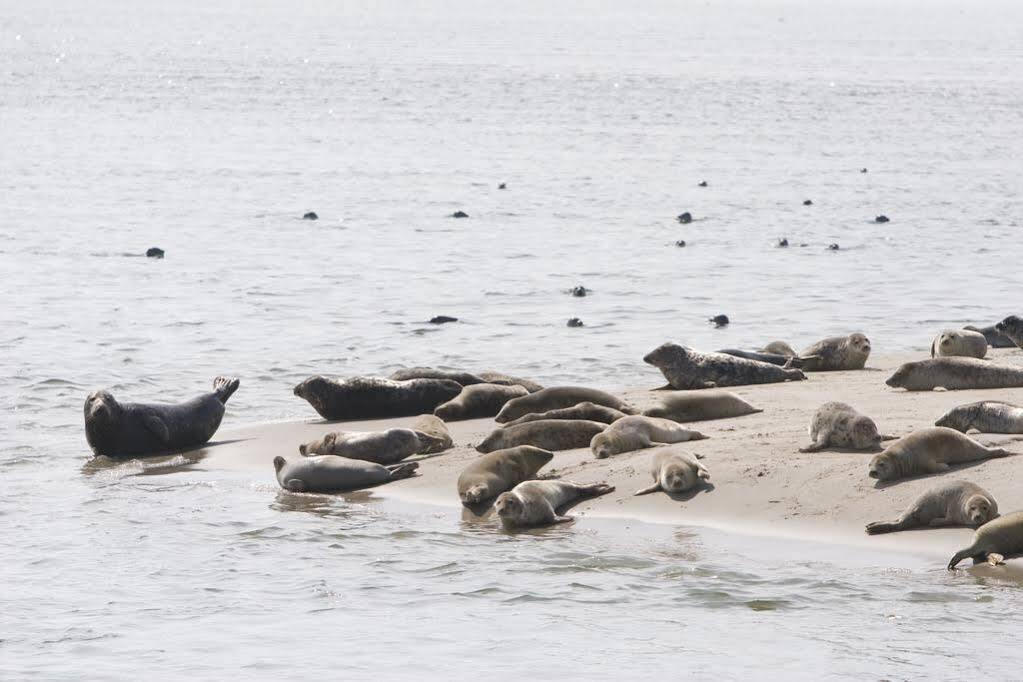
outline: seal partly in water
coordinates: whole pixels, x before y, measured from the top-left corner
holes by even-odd
[[[492,499],[502,493],[510,490],[520,483],[535,478],[539,469],[549,463],[554,456],[552,452],[531,446],[525,445],[512,448],[499,450],[484,455],[471,462],[461,473],[457,482],[458,496],[464,506],[473,506]]]
[[[282,488],[291,492],[314,493],[327,493],[353,491],[413,476],[419,465],[417,461],[385,466],[375,463],[332,455],[320,455],[289,461],[279,455],[273,459],[277,479]]]
[[[987,562],[993,565],[1001,564],[1006,557],[1013,557],[1023,554],[1023,512],[1017,511],[997,518],[983,525],[975,531],[971,545],[953,555],[948,565],[948,570],[953,570],[959,563],[968,558],[973,559],[974,564]]]

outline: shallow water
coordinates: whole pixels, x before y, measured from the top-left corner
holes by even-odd
[[[383,373],[411,363],[498,369],[551,383],[572,381],[612,387],[654,385],[660,378],[641,356],[668,338],[707,349],[785,339],[798,347],[830,334],[864,330],[878,353],[925,347],[943,325],[992,322],[1018,309],[1023,121],[1022,9],[1012,2],[732,2],[685,6],[670,3],[304,3],[300,4],[0,2],[0,259],[4,282],[0,315],[0,471],[4,473],[0,669],[5,677],[125,676],[143,664],[162,676],[214,677],[227,665],[257,677],[336,670],[352,677],[485,674],[506,679],[531,661],[565,677],[653,676],[684,670],[737,675],[783,665],[797,675],[952,676],[1004,651],[1020,601],[1017,588],[947,575],[930,560],[899,558],[860,565],[848,553],[795,544],[786,553],[729,537],[654,528],[636,534],[595,519],[536,535],[507,536],[490,527],[464,527],[452,513],[283,495],[234,473],[187,468],[86,472],[81,402],[97,386],[131,399],[178,400],[204,390],[216,373],[242,377],[224,425],[313,414],[289,389],[308,374]],[[733,325],[715,331],[705,318],[728,313]],[[152,245],[167,249],[163,261],[137,257]],[[424,322],[438,313],[461,318],[440,328]],[[594,291],[582,300],[565,293],[578,283]],[[684,210],[697,219],[687,226],[673,221]]]

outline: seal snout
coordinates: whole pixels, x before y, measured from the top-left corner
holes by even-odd
[[[875,469],[871,469],[868,474],[870,478],[875,479],[879,479],[880,477],[879,472]]]

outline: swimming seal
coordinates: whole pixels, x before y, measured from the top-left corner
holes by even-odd
[[[431,412],[439,405],[453,398],[461,392],[462,386],[453,381],[433,379],[416,379],[405,381],[396,381],[372,377],[359,377],[342,380],[335,380],[320,376],[314,376],[296,385],[293,394],[306,400],[326,420],[363,419],[408,416]]]
[[[145,252],[146,257],[151,258],[161,259],[165,257],[165,252],[163,249],[156,247],[151,247]]]
[[[535,478],[538,470],[550,462],[554,456],[552,452],[531,446],[526,445],[507,449],[498,450],[481,456],[468,465],[460,474],[457,483],[458,494],[464,506],[475,506],[513,488],[521,482]]]
[[[280,456],[275,457],[273,461],[278,482],[283,489],[293,492],[314,493],[326,493],[352,491],[410,477],[414,474],[419,466],[418,462],[410,462],[387,466],[365,461],[350,459],[333,455],[322,455],[302,458],[291,462]]]
[[[987,340],[989,346],[996,348],[1012,348],[1017,345],[1010,339],[997,331],[994,325],[988,326],[983,328],[971,325],[965,325],[964,329],[978,332],[984,335]]]
[[[848,404],[840,402],[828,402],[819,407],[815,413],[808,430],[812,443],[798,450],[805,453],[821,451],[829,447],[846,448],[857,450],[876,450],[882,440],[894,440],[895,436],[884,436],[878,433],[876,425],[872,419],[860,413]]]
[[[571,295],[575,297],[583,297],[587,296],[590,291],[583,286],[579,285],[574,287],[570,291]]]
[[[973,429],[983,433],[995,433],[1016,434],[1023,433],[1023,408],[1012,404],[998,401],[980,401],[955,407],[937,420],[934,425],[956,429],[964,434]]]
[[[949,465],[1010,456],[1015,453],[1001,448],[989,448],[957,431],[942,427],[927,427],[902,438],[871,459],[868,471],[870,477],[882,481],[891,481],[920,475],[943,473],[949,470]]]
[[[886,216],[882,214],[875,217],[874,222],[877,223],[881,224],[890,222],[889,218]]]
[[[825,371],[856,370],[863,369],[871,350],[870,340],[863,333],[854,333],[844,337],[829,337],[812,345],[799,354],[803,361],[803,371]]]
[[[964,330],[944,330],[932,341],[931,352],[931,357],[965,356],[981,359],[987,355],[988,342],[985,336],[978,332],[962,329]]]
[[[307,220],[318,220],[318,216],[317,213],[311,211],[306,213],[302,216],[302,219]]]
[[[199,446],[209,441],[218,429],[224,415],[226,402],[239,386],[239,379],[217,376],[213,382],[214,391],[182,403],[173,404],[119,403],[109,391],[101,390],[88,395],[84,405],[84,415],[86,439],[94,454],[117,458],[149,455]]]
[[[566,326],[572,328],[576,328],[583,327],[584,323],[578,318],[570,318],[568,321]]]
[[[431,324],[435,324],[437,325],[458,322],[458,318],[443,315],[439,315],[432,318],[428,321]]]
[[[701,353],[674,343],[665,343],[649,353],[643,358],[645,362],[658,368],[673,388],[681,390],[710,388],[802,380],[807,379],[801,370],[784,368],[774,365],[717,353]]]
[[[394,428],[381,431],[353,432],[335,432],[327,433],[321,438],[299,446],[299,452],[303,455],[334,455],[386,465],[393,464],[413,455],[433,452],[442,444],[442,439],[435,438],[426,433],[403,428]]]
[[[1003,336],[1012,341],[1015,346],[1023,348],[1023,318],[1011,314],[995,325],[995,330]]]
[[[906,363],[900,366],[886,381],[887,385],[894,388],[904,388],[908,391],[928,391],[938,389],[951,390],[1005,388],[1023,387],[1023,369],[968,357],[939,357],[931,359]]]
[[[517,485],[511,491],[500,494],[494,504],[495,510],[504,525],[508,527],[523,527],[544,525],[572,521],[572,517],[560,514],[565,508],[581,500],[607,494],[614,491],[614,487],[603,483],[591,484],[579,484],[567,481],[543,480],[530,480]]]
[[[948,565],[948,570],[954,570],[959,563],[968,558],[972,558],[974,564],[987,562],[993,565],[1001,564],[1006,557],[1018,556],[1023,553],[1023,512],[1017,511],[997,518],[983,525],[975,531],[971,545],[953,555]]]
[[[683,212],[677,216],[677,221],[682,224],[687,224],[691,223],[693,219],[691,213],[687,212]]]
[[[954,481],[940,484],[924,492],[893,522],[874,522],[867,525],[865,529],[868,534],[877,534],[901,531],[916,528],[955,526],[965,526],[975,528],[998,516],[998,508],[993,496],[975,484],[964,481]]]
[[[644,416],[666,418],[680,423],[739,417],[764,411],[753,406],[734,393],[728,391],[711,389],[699,391],[678,391],[662,396],[659,403],[643,411]]]
[[[552,451],[573,449],[587,447],[594,436],[604,430],[608,425],[603,423],[584,420],[538,420],[496,429],[490,434],[476,447],[477,451],[485,453],[522,445],[530,445]]]
[[[506,385],[519,385],[527,389],[531,394],[543,390],[543,386],[531,380],[509,376],[499,372],[487,370],[478,373],[481,378],[487,383]]]
[[[642,495],[660,491],[670,494],[680,494],[690,490],[710,479],[710,472],[695,457],[671,447],[659,448],[651,458],[651,473],[655,482],[651,485],[637,491],[634,495]]]
[[[468,218],[469,216],[468,214],[461,210],[459,210],[450,215],[452,216],[451,217],[458,219],[463,218]]]
[[[597,459],[603,459],[613,455],[648,448],[658,444],[669,444],[706,439],[707,435],[685,428],[677,422],[667,419],[638,415],[630,415],[617,420],[600,433],[594,435],[589,445],[591,450]]]
[[[727,315],[720,314],[708,319],[708,321],[714,324],[716,328],[721,328],[729,325],[730,321]]]
[[[577,419],[594,421],[609,424],[626,415],[625,413],[610,407],[589,402],[582,402],[570,407],[551,410],[539,413],[530,413],[504,424],[505,428],[526,422],[550,419]]]
[[[494,417],[509,400],[530,394],[524,387],[517,385],[504,385],[483,383],[465,386],[455,398],[438,406],[434,411],[435,415],[445,421],[453,421],[480,418]]]
[[[634,414],[635,410],[620,398],[600,390],[576,386],[558,386],[544,389],[510,401],[502,408],[495,419],[499,423],[509,422],[527,414],[574,406],[579,403],[588,402],[613,408],[627,414]]]

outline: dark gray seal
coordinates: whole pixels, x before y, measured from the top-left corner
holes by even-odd
[[[996,348],[1012,348],[1017,345],[1010,339],[999,332],[994,325],[988,326],[983,328],[971,325],[965,325],[964,329],[978,332],[984,335],[987,340],[989,346]]]
[[[1011,314],[995,325],[995,330],[1003,336],[1009,339],[1015,346],[1023,348],[1023,318]]]
[[[870,460],[868,472],[869,476],[880,481],[891,481],[920,475],[944,473],[950,469],[950,465],[1010,456],[1016,453],[1000,448],[988,447],[952,429],[940,427],[928,427],[914,432],[900,439]]]
[[[936,389],[952,390],[1006,388],[1023,387],[1023,368],[996,364],[989,361],[966,357],[939,357],[925,360],[906,363],[899,367],[885,383],[892,388],[904,388],[908,391],[928,391]]]
[[[352,491],[410,477],[418,468],[418,462],[410,462],[387,466],[371,462],[351,459],[334,455],[320,455],[289,461],[278,455],[273,461],[277,479],[283,489],[293,492],[316,493],[326,493]]]
[[[795,368],[801,368],[803,364],[803,358],[764,352],[749,351],[738,349],[733,349],[729,348],[720,350],[716,352],[756,361],[763,362],[780,366]]]
[[[217,377],[213,383],[214,391],[179,404],[119,403],[107,390],[93,392],[85,401],[84,410],[86,439],[95,454],[113,457],[126,457],[150,455],[202,445],[212,438],[222,421],[227,401],[240,385],[237,378]]]
[[[165,257],[165,252],[162,248],[156,247],[152,247],[146,250],[146,257],[151,258],[161,259]]]
[[[998,401],[980,401],[973,403],[957,406],[945,414],[935,422],[935,426],[947,427],[965,433],[972,429],[985,433],[995,433],[1018,434],[1023,433],[1023,408],[1012,404]]]
[[[454,381],[434,379],[415,379],[407,381],[399,381],[370,377],[359,377],[342,380],[335,380],[320,376],[314,376],[298,384],[294,389],[294,394],[308,401],[323,418],[331,421],[409,416],[432,412],[437,406],[461,393],[462,386]]]
[[[930,528],[952,526],[965,526],[975,528],[998,516],[998,506],[993,496],[975,484],[964,481],[953,481],[940,484],[926,491],[915,499],[902,515],[893,522],[874,522],[867,525],[865,529],[868,534],[876,534],[894,532],[917,528]]]
[[[719,353],[701,353],[674,343],[665,343],[643,357],[645,362],[659,368],[673,388],[683,390],[782,382],[807,379],[800,369],[789,369],[770,364]]]
[[[585,420],[539,420],[524,423],[514,426],[495,429],[476,447],[477,451],[485,453],[522,445],[530,445],[550,451],[577,449],[589,446],[593,437],[607,428],[607,424]]]
[[[974,564],[987,562],[993,565],[1001,564],[1006,557],[1013,557],[1023,555],[1023,511],[1017,511],[997,518],[983,525],[975,531],[971,545],[955,553],[948,565],[948,570],[952,570],[962,561],[968,558],[973,559]]]

